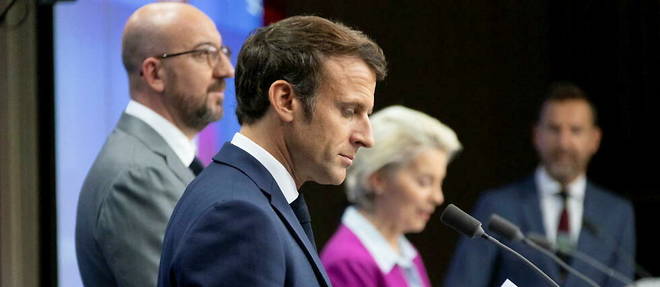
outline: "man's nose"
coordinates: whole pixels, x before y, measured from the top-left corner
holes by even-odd
[[[234,76],[234,68],[231,62],[231,60],[227,55],[221,54],[219,60],[216,64],[214,68],[214,72],[213,76],[217,78],[233,78]]]
[[[562,129],[559,134],[558,143],[559,147],[564,148],[568,148],[572,146],[573,142],[573,136],[570,131],[566,129]]]
[[[369,120],[368,116],[364,115],[366,116],[362,120],[362,122],[353,136],[352,142],[357,145],[368,148],[373,147],[374,143],[373,133],[371,123]]]

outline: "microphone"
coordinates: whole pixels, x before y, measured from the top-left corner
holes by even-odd
[[[478,220],[466,213],[456,206],[450,203],[445,209],[440,216],[440,220],[446,225],[452,228],[456,231],[465,235],[471,238],[479,236],[480,237],[486,234],[481,226],[482,224]]]
[[[504,237],[508,240],[513,242],[518,241],[524,240],[525,238],[519,227],[502,217],[497,214],[492,214],[488,224],[488,228]]]
[[[490,236],[483,230],[481,222],[463,211],[459,208],[452,204],[449,204],[444,210],[440,216],[440,219],[442,223],[450,227],[458,232],[471,238],[480,237],[489,241],[513,254],[524,262],[543,277],[551,286],[559,287],[559,285],[552,279],[535,265],[523,256],[514,250],[503,244],[496,239]]]
[[[634,280],[600,262],[594,258],[576,249],[566,250],[565,251],[563,247],[558,249],[542,235],[535,233],[529,233],[527,237],[529,240],[550,251],[555,252],[557,251],[565,255],[567,255],[584,262],[607,275],[617,280],[626,285],[632,283]]]
[[[617,245],[617,249],[615,253],[625,260],[627,264],[635,269],[635,273],[642,278],[647,277],[653,277],[653,275],[635,261],[632,255],[622,248]],[[592,223],[591,221],[586,218],[583,218],[582,226],[585,230],[589,232],[595,237],[608,243],[611,243],[611,240],[607,240],[607,238],[602,238],[600,235],[599,229],[596,224]]]
[[[572,267],[558,257],[553,253],[541,247],[534,242],[526,238],[521,231],[519,227],[497,214],[492,214],[488,226],[489,229],[501,235],[508,240],[513,242],[516,241],[521,241],[525,244],[537,250],[552,259],[563,268],[578,277],[592,286],[596,287],[600,287],[597,283]]]

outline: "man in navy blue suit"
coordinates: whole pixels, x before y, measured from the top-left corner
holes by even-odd
[[[476,204],[472,215],[482,222],[487,222],[492,214],[498,214],[519,226],[524,233],[535,233],[544,235],[548,241],[565,250],[576,249],[632,278],[634,271],[629,257],[635,254],[635,233],[633,209],[629,202],[595,185],[586,179],[586,173],[588,162],[599,147],[601,132],[597,125],[595,108],[580,88],[570,83],[554,83],[542,107],[534,131],[534,144],[541,159],[541,164],[533,175],[519,182],[483,194]],[[519,286],[545,286],[543,279],[518,259],[483,240],[461,237],[445,279],[445,286],[499,286],[508,278]],[[562,286],[591,286],[575,276],[568,274],[549,258],[521,243],[506,243],[529,259]],[[566,257],[571,266],[593,280],[601,286],[624,286],[621,282],[609,277],[583,262]]]
[[[330,286],[329,281],[317,255],[306,204],[298,190],[306,181],[336,185],[342,183],[358,149],[373,145],[372,132],[368,117],[373,108],[376,81],[385,78],[386,62],[382,50],[366,36],[343,25],[315,16],[296,16],[257,30],[242,47],[236,68],[237,114],[241,127],[230,143],[225,144],[210,164],[187,188],[172,214],[163,243],[158,286]]]

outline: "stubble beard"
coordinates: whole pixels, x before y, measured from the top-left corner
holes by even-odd
[[[554,179],[560,182],[564,183],[568,183],[574,179],[578,176],[583,172],[585,168],[576,154],[572,153],[569,153],[569,160],[565,161],[560,158],[559,152],[554,152],[550,155],[550,159],[546,160],[545,165],[548,172]]]
[[[219,120],[223,114],[221,103],[213,103],[218,105],[219,113],[214,113],[214,108],[207,106],[209,94],[208,93],[199,101],[192,100],[196,98],[200,98],[199,96],[195,96],[180,94],[175,95],[176,103],[182,122],[189,128],[200,131],[206,127],[210,123]]]

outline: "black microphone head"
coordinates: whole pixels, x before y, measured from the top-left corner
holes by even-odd
[[[553,243],[547,240],[545,236],[537,233],[531,232],[527,234],[527,239],[531,241],[541,247],[549,251],[555,252],[556,251]]]
[[[510,241],[518,241],[523,240],[524,236],[519,227],[502,217],[497,214],[492,214],[488,224],[488,229],[504,237]]]
[[[481,226],[481,222],[480,222],[473,217],[463,211],[459,208],[452,204],[449,204],[444,210],[440,216],[440,220],[446,225],[459,232],[471,238],[473,238],[477,236],[481,236],[485,233]]]

